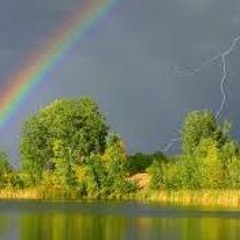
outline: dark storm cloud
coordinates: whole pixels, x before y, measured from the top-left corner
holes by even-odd
[[[3,132],[2,144],[10,150],[17,142],[21,121],[33,111],[57,97],[91,95],[97,100],[107,117],[113,129],[117,130],[125,139],[131,151],[150,151],[159,150],[161,144],[171,138],[176,136],[184,114],[191,109],[200,108],[209,108],[217,110],[220,104],[221,96],[219,86],[222,72],[220,60],[204,68],[200,72],[192,76],[187,76],[188,72],[222,51],[229,47],[233,38],[240,32],[240,4],[233,0],[226,1],[218,0],[174,0],[170,1],[158,0],[140,0],[124,2],[124,10],[119,14],[114,14],[99,23],[92,32],[72,49],[62,62],[36,90],[31,93],[15,114],[15,119],[6,128]],[[4,81],[7,74],[24,59],[25,55],[47,39],[49,35],[67,15],[69,15],[80,1],[32,1],[28,0],[20,1],[13,0],[0,3],[0,81]],[[238,65],[240,52],[237,48],[235,52],[227,58],[229,70],[227,90],[228,96],[228,109],[223,112],[236,122],[240,119],[237,110],[239,82],[238,77],[240,73]]]

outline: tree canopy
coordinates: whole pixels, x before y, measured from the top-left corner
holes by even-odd
[[[230,124],[216,118],[211,111],[193,111],[187,114],[183,122],[181,134],[182,146],[182,152],[174,156],[168,156],[159,151],[152,154],[137,153],[129,156],[123,140],[117,133],[109,133],[108,126],[95,101],[89,98],[79,98],[77,99],[59,99],[41,109],[27,119],[24,124],[20,146],[22,161],[22,168],[15,170],[8,165],[7,156],[4,152],[0,152],[0,189],[24,189],[33,188],[45,197],[66,197],[70,196],[96,198],[116,198],[137,193],[149,193],[160,190],[175,190],[182,189],[186,190],[227,189],[240,189],[240,153],[239,143],[230,136]]]
[[[106,137],[108,133],[108,127],[105,119],[94,100],[90,98],[80,98],[76,99],[63,99],[57,100],[40,110],[28,119],[24,124],[20,146],[20,150],[22,155],[23,167],[34,174],[41,175],[42,170],[48,168],[52,168],[54,164],[52,160],[54,157],[54,148],[56,141],[60,141],[65,153],[69,154],[70,153],[75,162],[81,161],[83,157],[88,156],[92,153],[99,153],[104,152],[106,143]]]
[[[182,134],[182,146],[183,154],[193,154],[200,143],[202,139],[207,139],[211,138],[217,142],[219,146],[223,145],[228,141],[229,137],[230,124],[227,121],[222,124],[218,123],[217,120],[211,111],[207,110],[203,111],[196,110],[188,113],[184,121],[181,134]]]

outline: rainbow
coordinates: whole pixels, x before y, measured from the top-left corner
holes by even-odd
[[[65,20],[63,24],[59,26],[59,27],[40,48],[34,51],[28,56],[20,70],[13,73],[7,80],[8,85],[4,89],[0,91],[0,129],[3,127],[29,93],[35,88],[37,84],[45,79],[47,75],[59,62],[62,59],[75,43],[80,41],[96,24],[100,20],[115,8],[119,4],[121,0],[84,0],[69,19]]]

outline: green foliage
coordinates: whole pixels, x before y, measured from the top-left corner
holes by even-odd
[[[21,140],[20,145],[20,151],[22,155],[23,161],[22,163],[24,171],[29,174],[31,185],[37,184],[40,179],[45,163],[50,160],[51,147],[50,142],[46,140],[51,138],[47,128],[37,115],[33,116],[26,121],[23,127],[23,131]]]
[[[103,156],[103,160],[105,163],[106,167],[115,172],[123,171],[126,170],[128,158],[127,160],[127,153],[126,148],[123,141],[122,140],[117,134],[110,134],[107,139],[107,145]],[[115,167],[117,169],[112,169]]]
[[[219,154],[220,159],[222,163],[223,178],[223,182],[222,186],[225,188],[238,189],[240,188],[240,161],[239,148],[235,142],[231,141],[224,145]]]
[[[20,147],[24,167],[18,171],[11,169],[8,163],[6,154],[0,151],[0,187],[18,189],[30,188],[35,185],[46,191],[46,195],[63,197],[72,195],[76,196],[94,198],[118,198],[138,191],[136,183],[130,180],[142,181],[144,176],[144,182],[148,181],[147,171],[150,176],[149,190],[157,191],[165,190],[188,189],[194,190],[205,189],[240,189],[240,157],[239,144],[230,138],[230,124],[226,122],[219,122],[210,111],[195,111],[188,113],[184,121],[181,133],[182,139],[182,153],[177,156],[165,156],[160,152],[149,154],[138,153],[129,157],[123,141],[117,134],[109,134],[105,119],[101,114],[95,102],[88,98],[70,100],[66,99],[58,100],[40,110],[25,122]],[[145,184],[139,184],[140,188],[145,190]],[[138,173],[146,173],[135,176],[131,176]]]
[[[7,173],[10,168],[8,161],[8,160],[7,156],[5,152],[1,151],[0,154],[0,177]]]
[[[223,186],[225,182],[225,176],[228,159],[232,157],[236,152],[229,135],[230,125],[227,121],[221,124],[217,121],[214,115],[209,111],[193,111],[187,115],[183,125],[182,136],[182,142],[183,153],[180,162],[181,169],[180,174],[181,184],[183,188],[192,189],[197,189],[201,188],[205,189],[212,188],[219,188]]]
[[[127,194],[136,191],[136,186],[134,183],[127,179],[126,165],[127,161],[127,156],[124,144],[120,137],[115,134],[113,134],[108,137],[106,152],[102,155],[92,155],[88,157],[86,162],[87,168],[86,180],[84,184],[86,187],[86,193],[91,196],[108,197],[111,195],[113,197],[118,195]],[[81,191],[83,191],[83,184],[81,184]]]
[[[6,176],[6,183],[5,187],[7,187],[13,189],[24,189],[25,186],[26,188],[26,182],[22,179],[20,174],[18,173],[20,172],[14,171],[9,171],[7,175]]]
[[[55,175],[59,185],[60,186],[64,187],[68,186],[72,186],[73,187],[76,183],[74,170],[73,172],[73,160],[71,156],[71,153],[69,149],[64,149],[64,145],[62,144],[61,140],[55,140],[53,144],[53,150],[54,156],[52,160],[54,164],[54,169],[53,174]]]
[[[184,155],[193,155],[201,140],[210,138],[216,141],[219,147],[223,146],[228,140],[229,136],[230,124],[226,122],[222,124],[218,124],[216,118],[209,110],[201,112],[202,111],[195,111],[191,112],[187,115],[183,124],[182,133],[182,149]]]
[[[86,165],[87,175],[86,173],[86,178],[84,181],[86,184],[86,193],[91,196],[97,195],[98,196],[99,195],[101,190],[104,186],[106,183],[107,173],[101,160],[100,156],[96,155],[91,155],[91,156],[87,158]]]
[[[3,187],[7,185],[8,179],[8,174],[9,174],[11,170],[10,166],[8,162],[8,158],[5,152],[1,151],[0,152],[0,187]]]
[[[164,167],[165,167],[163,163],[162,162],[155,159],[152,164],[150,168],[149,167],[149,172],[151,176],[150,186],[150,189],[155,190],[161,189],[165,188],[165,182],[164,177],[165,179],[164,172]]]
[[[165,189],[172,189],[174,190],[179,189],[181,188],[180,173],[180,167],[179,162],[173,162],[164,165],[164,183]]]
[[[226,179],[225,177],[225,188],[232,189],[240,189],[240,158],[235,156],[235,157],[230,160],[227,166],[227,172],[228,174]]]
[[[188,155],[183,155],[185,156],[181,156],[179,162],[180,160],[180,170],[179,174],[180,184],[182,188],[189,189],[197,189],[199,188],[199,184],[198,177],[199,176],[198,167],[196,159]]]
[[[88,156],[92,153],[102,153],[105,149],[105,141],[108,129],[105,119],[101,114],[96,104],[92,99],[86,98],[80,99],[63,99],[54,101],[53,103],[40,110],[33,116],[26,121],[24,125],[20,146],[20,150],[22,155],[23,164],[23,168],[31,174],[41,180],[42,171],[47,169],[51,169],[53,165],[52,159],[54,158],[54,147],[55,141],[60,141],[64,149],[71,152],[74,162],[79,162],[86,156]]]
[[[149,188],[151,190],[171,189],[176,189],[180,187],[179,172],[179,166],[178,161],[174,161],[170,162],[168,161],[164,161],[158,158],[154,159],[153,163],[149,169],[149,174],[150,172],[151,178]]]
[[[230,129],[230,125],[228,122],[220,123],[216,120],[215,116],[209,111],[193,111],[187,115],[183,125],[182,136],[182,147],[183,151],[179,158],[175,162],[171,160],[163,162],[154,161],[149,171],[151,176],[150,189],[174,189],[178,188],[195,190],[200,189],[236,188],[240,187],[240,177],[239,148],[235,142],[230,137],[229,133]]]
[[[125,194],[136,191],[136,185],[132,182],[129,180],[127,180],[127,170],[128,158],[125,145],[124,144],[121,138],[115,134],[113,134],[109,136],[107,143],[107,147],[105,152],[103,156],[103,160],[105,163],[106,169],[108,173],[108,177],[107,181],[112,183],[110,189],[113,194]]]
[[[222,175],[222,165],[221,161],[219,157],[219,150],[217,147],[217,142],[211,139],[205,139],[203,140],[202,140],[198,148],[198,150],[196,154],[198,159],[198,171],[201,175],[199,177],[199,184],[201,188],[206,189],[217,188],[221,188],[223,182]]]
[[[85,179],[80,186],[80,193],[85,192],[89,196],[100,197],[104,197],[115,196],[119,194],[126,194],[132,192],[136,190],[135,184],[126,179],[126,178],[121,170],[122,169],[117,162],[113,161],[111,165],[106,166],[102,160],[100,156],[95,155],[88,158],[87,163],[87,174]]]

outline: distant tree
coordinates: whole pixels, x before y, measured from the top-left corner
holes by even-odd
[[[70,151],[75,163],[79,162],[85,157],[93,153],[102,153],[105,149],[108,127],[105,119],[101,113],[95,101],[89,98],[81,98],[79,99],[65,99],[57,100],[39,111],[25,122],[23,129],[20,147],[21,155],[22,153],[23,166],[25,170],[35,176],[41,176],[43,169],[53,168],[54,148],[55,141],[60,141],[64,149],[67,149],[66,154]]]
[[[128,157],[128,170],[131,175],[138,173],[142,173],[147,171],[148,168],[152,165],[154,160],[157,160],[161,162],[167,162],[168,160],[166,156],[161,152],[156,152],[152,154],[148,154],[140,153],[140,152]]]

